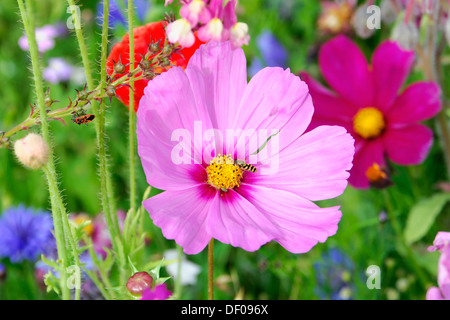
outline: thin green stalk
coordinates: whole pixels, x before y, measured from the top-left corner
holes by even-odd
[[[118,255],[119,261],[120,280],[123,284],[126,280],[126,272],[125,267],[127,263],[125,257],[123,250],[124,246],[121,242],[121,233],[118,225],[115,221],[117,218],[116,212],[111,212],[111,202],[113,197],[112,190],[112,184],[107,182],[111,175],[108,170],[107,157],[105,138],[105,122],[106,106],[104,98],[100,104],[98,122],[99,129],[98,136],[99,157],[100,163],[100,171],[103,209],[105,207],[105,218],[110,232],[113,245],[115,251]],[[103,0],[103,22],[102,31],[101,54],[101,61],[100,70],[101,74],[100,83],[101,88],[106,88],[107,80],[107,72],[106,65],[108,53],[109,17],[109,0]]]
[[[129,83],[130,87],[129,94],[129,165],[130,175],[129,179],[130,187],[130,207],[133,211],[136,210],[136,172],[135,168],[136,156],[136,117],[135,110],[134,87],[134,81],[132,78]],[[130,58],[130,72],[134,72],[135,56],[134,42],[133,19],[133,0],[128,0],[128,16],[129,36]]]
[[[70,299],[70,292],[66,285],[67,272],[66,267],[69,261],[63,228],[61,210],[58,199],[60,196],[57,183],[57,177],[53,157],[53,151],[50,137],[49,126],[46,111],[42,74],[39,59],[38,49],[35,37],[35,32],[34,19],[32,7],[30,0],[26,0],[28,14],[27,14],[23,0],[18,0],[18,4],[28,41],[37,101],[41,118],[41,133],[49,148],[49,159],[47,165],[43,168],[47,179],[50,195],[50,200],[52,208],[52,213],[54,222],[55,236],[57,244],[58,255],[62,262],[63,269],[61,273],[60,282],[63,299]]]
[[[175,284],[174,291],[175,296],[179,299],[181,298],[182,290],[181,279],[182,263],[183,251],[181,246],[177,245],[178,262],[177,269],[177,276],[175,280]]]

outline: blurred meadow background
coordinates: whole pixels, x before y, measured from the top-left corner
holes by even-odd
[[[399,166],[392,163],[391,174],[393,185],[386,190],[358,190],[349,186],[343,195],[334,200],[324,201],[324,205],[340,205],[343,213],[337,233],[305,254],[292,254],[273,241],[254,253],[215,242],[215,286],[218,299],[424,299],[428,287],[436,286],[439,253],[427,251],[438,231],[448,231],[450,227],[450,204],[431,198],[437,194],[445,194],[440,185],[449,181],[439,137],[440,133],[433,119],[425,123],[435,131],[435,142],[425,162],[416,166]],[[251,41],[244,48],[250,75],[259,66],[271,65],[270,51],[282,50],[276,62],[295,73],[305,70],[317,79],[321,78],[317,61],[317,53],[321,44],[333,37],[318,29],[318,20],[322,10],[321,1],[305,0],[239,0],[237,12],[239,20],[248,24]],[[93,218],[101,212],[94,126],[75,125],[67,116],[64,124],[58,121],[50,122],[60,186],[69,213],[84,213]],[[0,131],[6,131],[15,126],[28,116],[31,104],[35,103],[28,53],[19,46],[19,40],[24,34],[16,1],[0,1]],[[44,82],[49,89],[58,109],[67,106],[69,96],[73,99],[76,95],[75,89],[81,90],[85,83],[79,50],[74,34],[64,28],[69,15],[66,1],[54,0],[35,1],[37,26],[61,24],[66,31],[55,38],[53,47],[41,55],[42,65],[47,69],[54,58],[61,58],[71,67],[67,78]],[[19,205],[49,211],[49,196],[43,172],[29,170],[20,165],[11,150],[3,147],[0,151],[0,213],[11,207]],[[126,211],[128,207],[128,109],[116,98],[107,109],[106,126],[110,164],[118,209]],[[0,258],[6,272],[0,281],[0,299],[54,299],[58,297],[54,292],[46,293],[42,283],[42,275],[35,271],[35,262],[13,263],[6,258]],[[83,29],[97,82],[99,76],[100,42],[99,0],[79,0]],[[146,213],[145,228],[148,238],[141,264],[161,259],[166,251],[175,248],[174,241],[166,240]],[[207,252],[185,258],[200,267],[189,284],[183,286],[181,299],[205,299],[207,290]],[[178,8],[174,5],[164,7],[164,0],[147,0],[145,9],[135,21],[136,26],[159,20],[171,9],[178,16]],[[392,24],[385,24],[368,39],[363,39],[353,32],[348,34],[369,58],[379,43],[391,36]],[[402,246],[387,214],[386,197],[391,198],[396,218],[407,235],[407,250]],[[366,270],[373,264],[381,269],[381,289],[368,289]],[[110,47],[126,34],[126,25],[118,22],[111,26]],[[137,183],[139,200],[148,186],[141,166],[138,160]],[[450,51],[447,44],[443,54],[442,75],[450,74]],[[408,79],[409,83],[424,79],[421,71],[415,69]],[[443,76],[444,97],[450,97],[450,78]],[[17,133],[13,140],[21,138],[28,132],[37,132],[37,127]],[[419,211],[417,221],[410,221],[414,210]],[[174,281],[170,280],[166,283],[170,290],[174,290]],[[168,277],[169,270],[163,267],[161,274]]]

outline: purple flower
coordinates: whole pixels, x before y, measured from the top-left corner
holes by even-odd
[[[61,82],[65,82],[69,80],[71,76],[73,67],[63,58],[50,58],[49,61],[49,66],[43,70],[43,75],[44,79],[49,82],[53,84],[57,84]]]
[[[36,40],[39,52],[43,53],[50,50],[54,48],[55,44],[54,39],[62,36],[66,34],[66,28],[61,24],[57,24],[53,25],[46,25],[41,28],[36,28],[35,33]],[[19,46],[25,51],[29,50],[28,40],[26,35],[24,34],[18,41]]]
[[[338,249],[333,247],[332,249],[322,254],[322,260],[314,264],[318,286],[315,288],[315,292],[321,299],[344,300],[348,300],[352,298],[352,288],[350,284],[351,279],[354,269],[354,265],[350,258]]]
[[[161,284],[156,286],[152,289],[147,289],[143,292],[141,300],[167,300],[172,294],[172,292],[167,289],[165,284]]]
[[[278,67],[287,68],[287,53],[281,44],[271,31],[265,30],[256,38],[257,45],[262,57],[262,60],[258,57],[253,60],[251,65],[249,68],[249,72],[251,76],[255,75],[259,71],[265,67]]]
[[[127,1],[125,1],[125,7],[123,7],[115,0],[110,0],[109,11],[109,28],[115,28],[119,25],[126,27],[128,26],[126,16],[127,18],[126,8],[127,10]],[[137,16],[141,23],[144,22],[146,15],[150,8],[150,2],[147,0],[134,0],[133,2]],[[97,4],[97,19],[100,25],[103,23],[103,0]]]
[[[34,261],[43,253],[51,247],[54,242],[54,238],[52,232],[53,226],[51,217],[47,212],[41,211],[35,211],[22,205],[11,208],[3,212],[3,214],[0,218],[0,257],[9,258],[12,263],[20,263],[25,260]]]

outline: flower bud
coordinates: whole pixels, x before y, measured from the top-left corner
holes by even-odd
[[[138,272],[128,279],[126,286],[127,290],[134,296],[139,297],[141,296],[145,289],[151,289],[153,282],[153,278],[146,272]]]
[[[145,71],[149,70],[151,67],[151,62],[147,60],[143,59],[139,64],[140,68]]]
[[[117,74],[121,74],[125,73],[125,66],[120,62],[122,61],[118,61],[118,62],[114,64],[114,70]]]
[[[16,141],[14,145],[14,150],[15,154],[19,161],[26,167],[32,169],[38,169],[45,165],[48,161],[49,155],[49,149],[47,144],[43,138],[39,134],[31,133],[25,137],[21,139]]]

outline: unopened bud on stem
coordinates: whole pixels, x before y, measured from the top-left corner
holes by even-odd
[[[138,297],[142,296],[142,294],[145,289],[152,288],[153,280],[153,278],[146,272],[138,272],[128,279],[126,286],[127,290],[134,296]]]
[[[18,159],[22,164],[28,168],[33,169],[38,169],[45,165],[48,161],[49,155],[49,150],[48,146],[43,137],[38,134],[30,133],[25,137],[21,139],[16,141],[14,145],[14,151]]]

